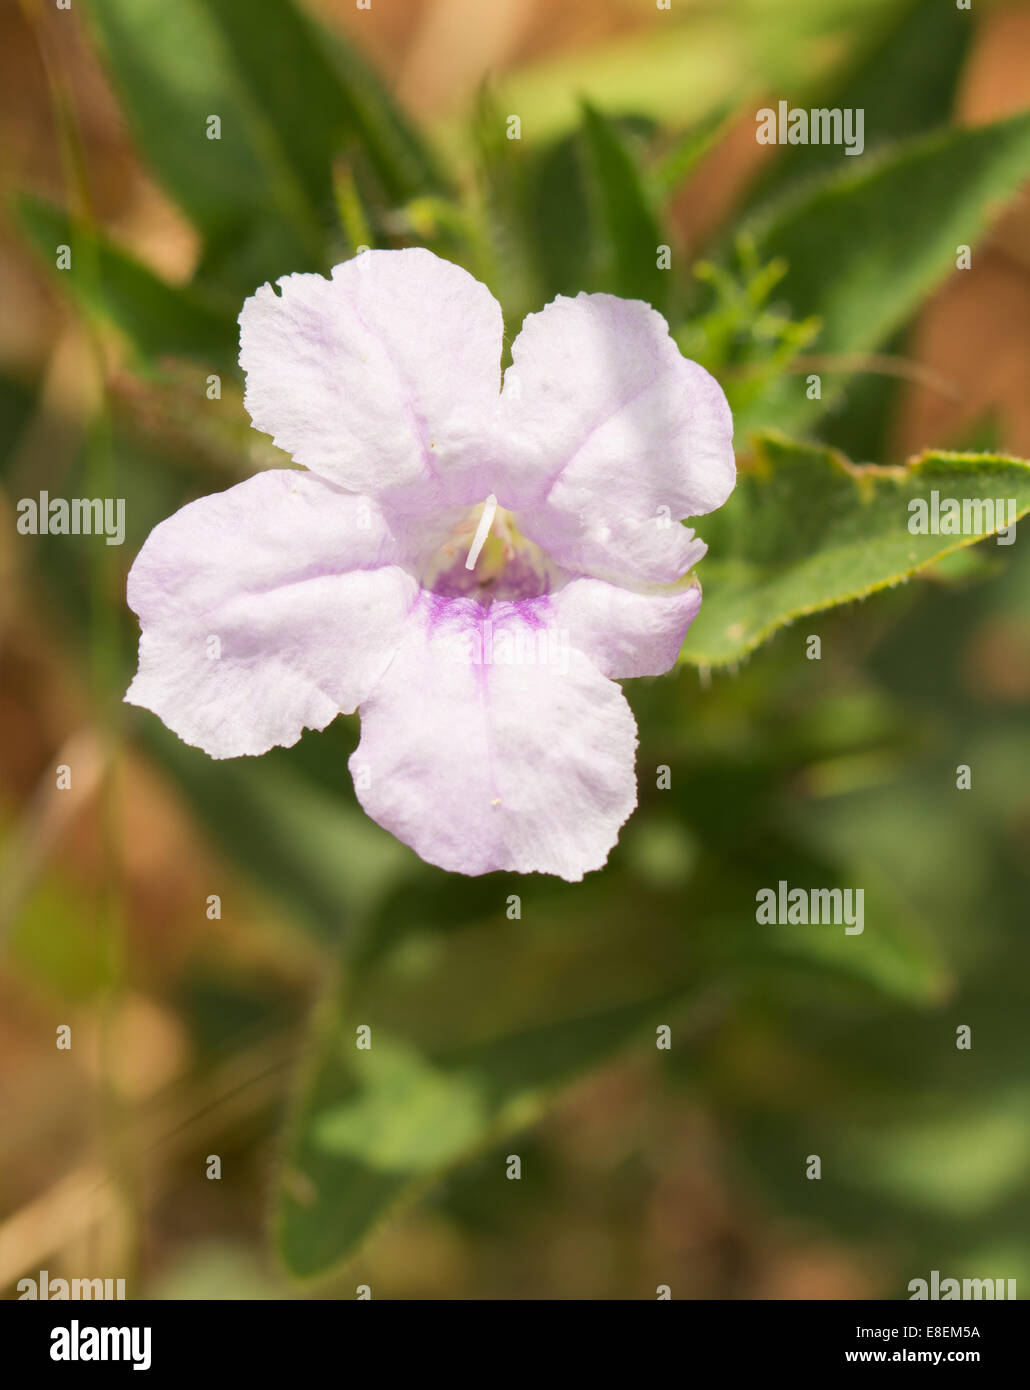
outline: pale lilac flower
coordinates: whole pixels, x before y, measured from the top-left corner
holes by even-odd
[[[501,390],[502,311],[487,289],[465,271],[423,249],[365,252],[331,274],[291,274],[247,299],[240,316],[246,406],[254,423],[309,472],[278,468],[184,507],[150,534],[129,575],[128,599],[141,621],[139,668],[125,699],[155,712],[180,738],[218,758],[260,754],[361,707],[361,740],[349,764],[365,812],[431,863],[466,874],[540,871],[575,880],[602,865],[636,802],[636,724],[617,679],[667,672],[700,605],[700,588],[687,574],[707,547],[679,522],[721,506],[735,482],[731,413],[715,379],[680,354],[661,315],[643,303],[600,294],[561,297],[524,321]]]

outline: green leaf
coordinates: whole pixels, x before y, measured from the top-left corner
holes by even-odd
[[[908,905],[900,901],[889,882],[872,861],[852,866],[856,882],[862,884],[864,920],[861,931],[848,934],[844,925],[764,925],[756,933],[752,892],[748,915],[704,923],[712,958],[724,962],[738,982],[756,973],[775,971],[781,983],[788,971],[811,970],[822,983],[829,978],[854,981],[879,996],[922,1007],[940,1004],[954,988],[954,979],[929,931],[921,928]],[[801,885],[787,858],[773,868],[755,888],[775,888],[782,877],[792,887]],[[841,870],[835,867],[834,876],[813,881],[838,883]]]
[[[848,1159],[842,1166],[842,1178],[851,1186],[888,1192],[912,1206],[930,1211],[942,1221],[978,1215],[1006,1200],[1015,1203],[1025,1183],[1030,1154],[1030,1094],[1025,1087],[1019,1087],[931,1119],[921,1117],[877,1135],[854,1135]]]
[[[929,130],[951,117],[960,77],[977,30],[958,6],[941,6],[937,0],[912,0],[886,11],[886,25],[875,26],[872,39],[834,82],[831,105],[866,109],[865,149],[869,150],[885,142],[906,139]],[[833,152],[829,147],[789,148],[789,154],[806,154],[829,161]]]
[[[1004,456],[931,452],[903,467],[855,466],[830,449],[798,444],[776,434],[759,438],[754,471],[743,474],[729,502],[706,522],[703,530],[711,551],[700,567],[705,599],[681,652],[681,660],[705,667],[734,663],[791,620],[859,598],[900,581],[956,549],[971,544],[997,528],[967,535],[911,534],[909,503],[937,491],[941,499],[1014,499],[1017,517],[1030,510],[1030,463]]]
[[[957,86],[975,31],[968,14],[955,7],[942,7],[938,0],[909,0],[885,11],[883,23],[872,23],[869,39],[848,61],[846,67],[797,103],[806,107],[864,111],[864,155],[843,157],[844,164],[863,163],[877,148],[923,134],[945,123],[952,114]],[[833,145],[783,146],[767,178],[760,179],[748,200],[749,206],[804,180],[809,180],[842,162],[842,149]]]
[[[100,44],[147,165],[206,238],[202,278],[217,282],[229,293],[249,292],[260,282],[294,270],[325,269],[327,234],[333,218],[332,159],[356,145],[366,156],[392,200],[414,195],[436,178],[430,159],[376,80],[342,43],[332,43],[287,0],[265,0],[258,17],[247,0],[181,0],[170,6],[162,0],[108,0],[90,9]],[[208,139],[209,117],[220,120],[220,139]]]
[[[295,131],[296,150],[288,150],[274,122],[274,112],[248,83],[216,17],[215,8],[201,0],[182,0],[172,7],[157,0],[107,0],[89,12],[115,86],[147,167],[203,234],[207,245],[224,255],[225,288],[252,290],[261,280],[288,270],[320,268],[321,232],[304,135]],[[252,23],[255,34],[278,29],[279,4],[265,6],[260,23]],[[220,123],[220,139],[208,139],[208,121],[215,116]],[[297,90],[321,87],[317,70]]]
[[[534,157],[528,142],[506,138],[507,120],[489,83],[483,82],[478,89],[469,127],[472,139],[471,182],[466,207],[468,226],[467,245],[472,254],[470,269],[489,285],[514,323],[539,303],[532,260],[534,240],[528,224],[531,167]]]
[[[973,245],[990,220],[1025,179],[1030,160],[1030,114],[974,129],[951,130],[906,144],[884,158],[804,190],[754,220],[749,227],[761,262],[784,259],[788,268],[777,293],[795,320],[817,314],[823,325],[815,349],[825,354],[865,352],[875,349],[956,266],[956,248],[962,244]],[[801,413],[807,404],[799,390]]]
[[[723,104],[694,124],[667,150],[658,164],[648,175],[648,183],[654,198],[660,202],[671,199],[689,179],[699,164],[731,129],[742,116],[737,105]]]
[[[597,244],[598,231],[587,185],[582,132],[577,130],[559,140],[533,151],[532,177],[528,194],[528,239],[540,282],[539,302],[548,302],[560,293],[573,298],[580,290],[592,288],[591,277],[599,258]]]
[[[674,1026],[682,1009],[697,993],[689,946],[676,906],[652,902],[636,933],[626,936],[624,914],[610,911],[611,888],[602,883],[555,889],[551,906],[518,923],[506,920],[505,876],[494,875],[491,914],[446,936],[420,933],[351,975],[345,991],[328,996],[321,1011],[310,1073],[301,1088],[280,1182],[276,1223],[287,1266],[300,1277],[319,1277],[350,1255],[399,1203],[412,1199],[445,1172],[475,1157],[506,1134],[536,1122],[562,1085],[639,1039],[660,1022]],[[371,1029],[370,1048],[358,1048],[356,1030],[363,1024]]]
[[[497,1139],[538,1119],[557,1086],[640,1036],[650,1022],[667,1022],[677,1001],[669,991],[637,1002],[521,1033],[492,1037],[480,1045],[433,1058],[375,1028],[369,1051],[356,1049],[354,1027],[366,1020],[356,1012],[341,1015],[328,1035],[289,1159],[279,1203],[278,1222],[282,1254],[292,1272],[301,1277],[319,1277],[355,1251],[367,1234],[405,1197],[415,1196],[427,1183]]]
[[[623,297],[641,299],[659,309],[663,307],[669,289],[669,271],[657,267],[658,247],[666,241],[651,206],[644,179],[625,138],[616,126],[588,103],[583,104],[583,126],[600,219],[605,229],[609,255],[608,280],[612,292]]]
[[[336,33],[325,34],[325,42],[338,80],[350,105],[355,140],[366,153],[387,196],[396,204],[420,194],[444,193],[451,187],[448,175],[418,129],[393,100],[375,70],[366,64],[356,50],[345,43]]]
[[[22,231],[61,289],[68,293],[83,312],[121,331],[141,356],[152,360],[166,355],[199,359],[235,372],[238,334],[234,320],[210,307],[198,292],[169,285],[123,250],[51,204],[29,195],[21,195],[14,204],[14,215]],[[70,269],[59,271],[54,267],[57,246],[66,244],[71,250]]]
[[[836,167],[867,164],[880,147],[927,133],[950,119],[957,89],[975,31],[965,11],[941,6],[938,0],[919,0],[892,8],[884,17],[887,24],[873,24],[870,39],[842,70],[801,105],[822,108],[865,111],[864,155],[844,158],[839,147],[829,145],[783,146],[766,177],[760,178],[748,197],[747,208],[755,207]],[[851,375],[846,395],[842,399],[829,390],[825,398],[830,411],[819,420],[819,438],[854,457],[881,458],[901,387],[900,378],[882,372]],[[752,420],[758,428],[797,425],[813,407],[800,405],[795,378],[784,380],[777,399],[773,395],[741,422],[745,433]],[[882,345],[886,353],[905,356],[903,330]],[[955,447],[984,447],[983,442],[943,441]]]

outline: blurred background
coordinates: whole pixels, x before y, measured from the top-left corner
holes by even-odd
[[[905,1297],[908,1280],[930,1274],[1030,1280],[1030,943],[1026,934],[1030,838],[1030,566],[1025,545],[973,547],[910,583],[787,629],[739,665],[626,685],[641,731],[641,802],[604,871],[575,886],[540,878],[460,880],[428,867],[359,812],[346,768],[356,717],[260,759],[213,763],[120,699],[135,666],[136,623],[124,603],[124,576],[150,528],[181,505],[282,460],[243,412],[234,316],[257,283],[298,269],[326,269],[364,244],[426,244],[473,269],[503,301],[509,343],[523,315],[561,292],[609,289],[650,299],[732,395],[745,468],[751,430],[780,425],[866,460],[896,463],[926,446],[1030,453],[1030,164],[968,208],[975,269],[912,287],[901,255],[882,258],[883,313],[860,342],[824,344],[789,264],[763,291],[747,227],[828,167],[890,158],[894,142],[977,128],[1030,107],[1030,5],[977,3],[974,14],[899,0],[562,0],[386,0],[247,6],[224,0],[6,4],[0,10],[3,213],[0,251],[0,1293],[26,1275],[127,1277],[131,1297],[307,1297],[549,1298],[769,1298]],[[779,881],[866,887],[864,935],[756,929],[755,890]],[[754,111],[778,101],[866,107],[866,155],[758,146]],[[15,505],[40,493],[126,498],[127,540],[17,534]],[[619,255],[633,221],[673,252],[668,283]],[[817,369],[835,386],[817,420],[797,420],[783,385]],[[371,1080],[355,1081],[344,1049],[366,1023],[380,1041]],[[870,215],[869,245],[918,211],[886,204]],[[54,248],[68,241],[79,258],[63,283]],[[823,660],[805,660],[806,634],[822,636]],[[974,769],[971,791],[954,789],[958,764]],[[731,282],[691,266],[732,264]],[[655,789],[657,766],[673,768],[671,790]]]

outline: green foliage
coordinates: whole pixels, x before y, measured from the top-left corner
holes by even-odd
[[[331,162],[359,150],[386,199],[394,202],[440,185],[440,177],[428,150],[357,55],[320,32],[287,0],[263,4],[259,23],[246,0],[184,0],[172,8],[156,0],[109,0],[90,9],[100,44],[147,164],[202,234],[206,243],[199,278],[237,296],[248,293],[263,281],[296,270],[326,270],[326,237],[332,218]],[[208,138],[210,117],[220,122],[218,139]]]
[[[690,943],[680,929],[672,904],[655,898],[636,938],[627,935],[621,913],[609,910],[603,885],[589,885],[584,894],[565,886],[493,879],[488,907],[479,884],[435,874],[421,866],[419,890],[426,929],[417,930],[418,913],[405,914],[406,934],[349,969],[347,987],[325,998],[316,1029],[316,1047],[300,1092],[276,1210],[280,1245],[289,1267],[304,1278],[322,1275],[355,1251],[382,1219],[447,1169],[478,1155],[540,1118],[559,1088],[632,1042],[654,1041],[657,1024],[678,1024],[694,995]],[[519,895],[524,918],[510,919],[503,908],[507,888]],[[448,882],[450,897],[424,906],[437,878]],[[371,1047],[358,1047],[361,1028],[371,1029]],[[388,903],[382,916],[397,919],[397,903]],[[505,1155],[494,1155],[502,1182]],[[444,918],[452,929],[441,936]]]
[[[170,286],[109,240],[40,199],[24,194],[14,207],[22,232],[42,261],[87,315],[118,330],[144,364],[169,355],[195,359],[234,372],[237,347],[232,324],[197,292]],[[72,262],[68,270],[54,271],[56,246],[68,245]]]
[[[864,145],[868,154],[944,126],[950,118],[958,85],[975,31],[968,14],[955,7],[942,7],[937,0],[902,0],[890,8],[879,23],[874,23],[843,72],[833,74],[799,104],[817,108],[861,109],[865,114]],[[769,177],[758,179],[749,201],[757,202],[832,171],[840,161],[840,151],[832,145],[787,146],[780,151]]]
[[[799,379],[791,370],[799,354],[819,334],[820,320],[815,316],[795,321],[771,299],[787,271],[786,259],[761,263],[752,238],[741,234],[736,246],[736,263],[732,270],[715,262],[702,261],[694,268],[695,277],[710,288],[712,301],[706,313],[688,321],[674,334],[683,354],[702,363],[721,380],[734,416],[735,432],[738,442],[745,440],[754,421],[765,425],[798,407]]]
[[[702,160],[716,148],[721,138],[728,134],[733,125],[743,115],[733,105],[726,105],[717,108],[675,138],[647,174],[653,199],[663,203],[682,190]]]
[[[781,627],[798,617],[861,598],[901,581],[954,550],[973,543],[1009,522],[1008,499],[1015,500],[1015,518],[1030,510],[1030,464],[994,455],[928,453],[904,467],[856,467],[827,449],[794,444],[782,437],[766,436],[758,440],[755,464],[740,480],[731,500],[703,527],[714,557],[703,562],[705,596],[700,615],[692,625],[680,659],[703,666],[725,665],[739,660]],[[941,497],[993,503],[978,534],[912,534],[910,503],[917,498],[929,502],[933,490]]]
[[[956,267],[959,246],[974,246],[989,220],[1024,181],[1030,161],[1030,113],[971,130],[950,130],[904,143],[821,181],[813,182],[755,217],[747,226],[762,262],[784,259],[788,268],[776,294],[794,319],[818,316],[822,327],[815,345],[833,371],[832,355],[870,352],[906,321],[921,301]],[[793,426],[804,420],[803,408],[790,412]]]
[[[669,283],[667,272],[658,267],[658,248],[663,244],[661,230],[650,204],[644,182],[628,143],[613,123],[607,120],[589,104],[585,104],[583,120],[592,173],[596,182],[605,243],[610,249],[610,265],[605,268],[612,292],[624,297],[642,299],[659,309],[664,309]]]
[[[373,1044],[365,1053],[356,1049],[356,1023],[364,1018],[359,1006],[337,1016],[322,1045],[312,1088],[305,1094],[300,1123],[284,1171],[278,1211],[280,1246],[288,1267],[300,1277],[320,1277],[353,1252],[383,1218],[449,1168],[538,1119],[560,1083],[605,1059],[656,1022],[678,1013],[674,996],[664,994],[515,1033],[497,1033],[430,1058],[381,1029],[373,1028]],[[463,971],[466,986],[474,981]]]

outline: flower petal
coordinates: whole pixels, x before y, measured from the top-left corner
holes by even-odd
[[[280,278],[281,296],[266,284],[247,300],[239,317],[241,332],[240,364],[247,376],[245,403],[255,426],[268,434],[300,464],[349,489],[394,501],[411,509],[437,502],[474,504],[489,493],[482,474],[487,439],[499,399],[502,331],[501,309],[488,290],[464,270],[420,248],[397,251],[367,251],[333,269],[330,281],[316,274],[293,274]]]
[[[575,649],[550,649],[544,621],[547,600],[492,604],[488,611],[469,599],[425,601],[391,666],[361,710],[362,740],[349,761],[358,796],[366,812],[430,863],[472,876],[492,871],[553,873],[573,882],[602,865],[636,802],[634,766],[637,727],[622,692]]]
[[[352,712],[389,664],[417,593],[417,582],[397,563],[397,544],[373,501],[344,492],[314,475],[288,469],[260,473],[229,490],[188,504],[153,530],[130,570],[127,600],[142,621],[138,672],[124,699],[153,711],[186,742],[218,758],[261,753],[276,745],[292,746],[305,728],[322,729],[340,712]]]
[[[644,303],[601,294],[580,294],[574,300],[560,296],[541,312],[528,316],[512,348],[512,365],[506,372],[499,415],[497,455],[502,482],[496,489],[502,504],[514,510],[519,526],[566,568],[623,580],[668,583],[679,577],[700,555],[691,532],[670,522],[707,513],[725,502],[735,483],[731,414],[720,386],[703,368],[681,356],[663,317]]]
[[[682,588],[652,592],[633,591],[597,578],[575,578],[550,598],[551,620],[560,632],[567,632],[569,643],[585,654],[604,676],[614,679],[662,675],[675,664],[688,630],[701,605],[701,589],[696,583]]]

